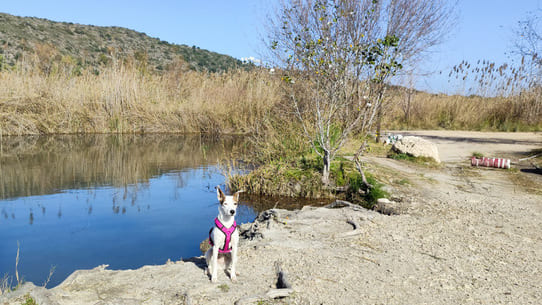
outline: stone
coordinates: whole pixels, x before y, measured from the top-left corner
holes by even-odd
[[[394,144],[392,148],[395,152],[408,154],[415,157],[427,157],[432,158],[438,163],[440,163],[440,159],[438,151],[437,146],[433,143],[420,137],[412,136],[405,136]]]
[[[382,204],[390,204],[392,203],[389,199],[385,198],[379,198],[377,201],[377,203]]]
[[[399,215],[400,213],[400,207],[396,204],[397,203],[386,198],[379,198],[373,208],[373,210],[379,213],[386,215]]]

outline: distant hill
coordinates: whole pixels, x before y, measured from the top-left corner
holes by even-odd
[[[47,53],[56,56],[69,58],[82,66],[97,66],[108,63],[114,55],[119,58],[130,56],[140,61],[144,61],[154,69],[159,70],[164,70],[181,57],[191,69],[215,72],[240,67],[248,67],[243,62],[230,56],[201,49],[195,46],[180,45],[172,44],[136,31],[120,27],[106,27],[51,21],[46,19],[31,17],[21,17],[0,13],[0,63],[12,65],[25,53]]]

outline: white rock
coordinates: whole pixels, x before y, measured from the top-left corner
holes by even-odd
[[[377,201],[378,204],[390,204],[392,203],[389,199],[385,198],[379,198]]]
[[[436,145],[429,141],[419,137],[413,136],[406,136],[394,143],[393,148],[396,152],[409,154],[415,157],[429,157],[434,159],[438,163],[440,163],[439,153]]]

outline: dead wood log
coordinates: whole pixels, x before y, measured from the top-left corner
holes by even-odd
[[[367,211],[367,209],[366,209],[361,206],[354,204],[351,203],[347,201],[341,200],[337,200],[332,203],[325,206],[325,208],[330,208],[330,209],[334,208],[338,208],[349,207],[355,210],[360,211]]]
[[[526,158],[518,159],[519,162],[532,159],[535,158],[539,157],[537,156],[542,156],[542,153],[538,154],[536,154],[532,156]]]

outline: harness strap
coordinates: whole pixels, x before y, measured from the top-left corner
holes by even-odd
[[[225,241],[223,248],[219,248],[219,253],[227,253],[231,252],[231,246],[230,244],[231,240],[231,236],[236,229],[236,224],[235,220],[233,224],[231,227],[227,228],[220,222],[218,218],[215,218],[215,223],[216,227],[220,229],[220,231],[224,233],[226,238]],[[209,234],[209,242],[211,246],[215,246],[211,236],[212,228]]]

